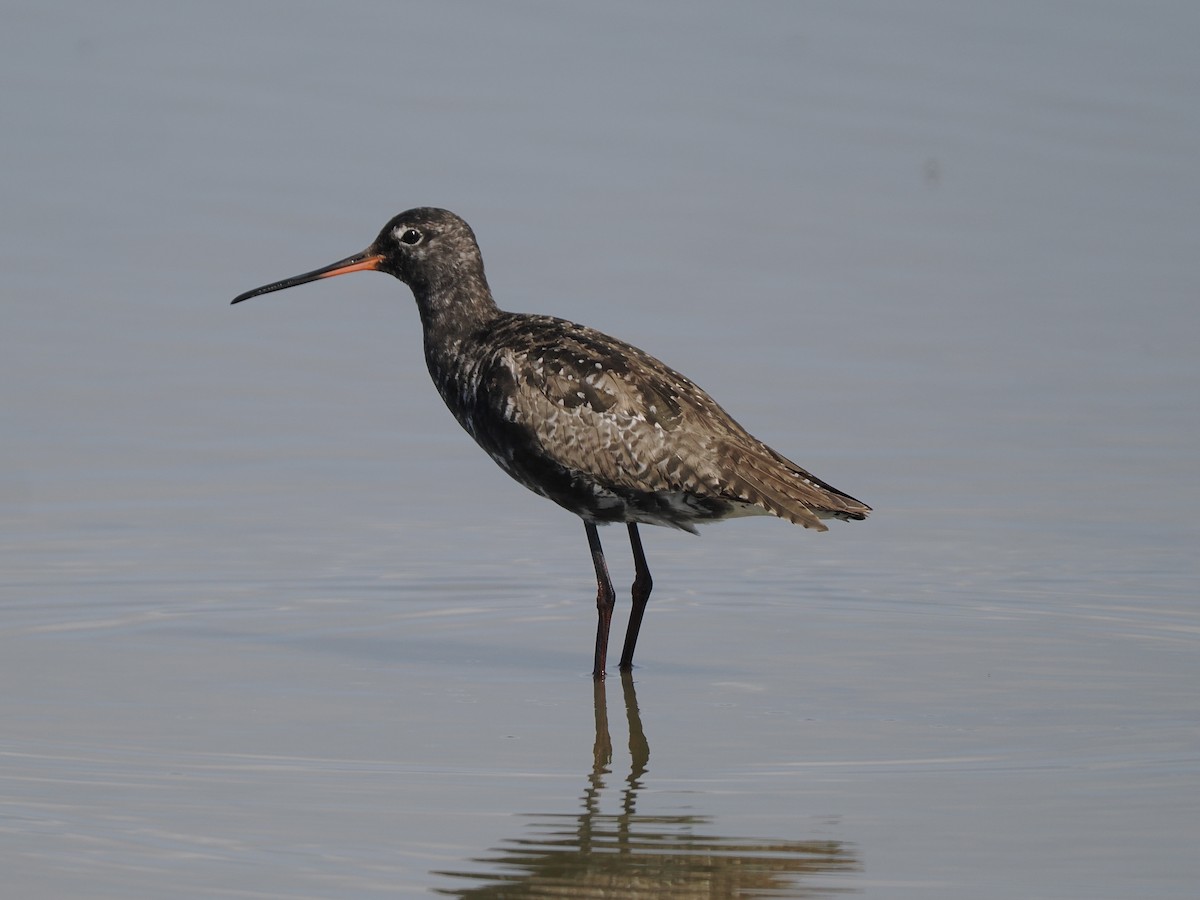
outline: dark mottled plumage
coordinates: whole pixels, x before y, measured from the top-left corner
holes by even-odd
[[[634,609],[620,664],[628,669],[651,584],[636,524],[666,525],[694,532],[697,523],[744,515],[772,514],[808,528],[826,530],[822,518],[864,519],[871,508],[805,471],[748,433],[705,392],[682,375],[641,350],[595,330],[557,318],[500,311],[491,296],[475,236],[465,221],[446,210],[418,207],[393,218],[366,251],[310,273],[276,282],[238,296],[233,302],[314,280],[355,271],[378,270],[395,276],[411,286],[422,318],[426,361],[436,387],[462,427],[517,481],[583,518],[597,574],[599,619],[594,675],[603,678],[610,618],[615,599],[596,530],[596,523],[627,522],[635,559]]]

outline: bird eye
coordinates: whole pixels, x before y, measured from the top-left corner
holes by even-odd
[[[398,234],[398,240],[402,243],[410,245],[415,245],[421,242],[423,235],[419,230],[411,227],[407,227]]]

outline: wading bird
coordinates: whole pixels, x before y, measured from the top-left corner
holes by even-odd
[[[621,522],[627,525],[635,567],[631,614],[619,666],[629,670],[652,583],[637,525],[666,525],[694,533],[698,524],[746,515],[769,514],[824,532],[824,519],[862,520],[871,507],[827,484],[752,436],[695,383],[643,351],[598,331],[559,318],[502,311],[491,296],[475,235],[463,218],[440,208],[416,208],[395,216],[366,250],[317,270],[277,281],[239,295],[233,303],[320,279],[360,271],[381,271],[410,286],[421,316],[426,364],[438,391],[459,423],[504,471],[525,486],[582,518],[596,575],[598,620],[593,676],[603,679],[615,596],[597,530],[599,524]]]

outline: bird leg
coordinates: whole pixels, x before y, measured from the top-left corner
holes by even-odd
[[[612,615],[615,604],[615,592],[611,582],[596,525],[585,520],[585,528],[597,579],[597,604],[598,618],[593,675],[593,679],[603,679],[605,675],[607,648]]]
[[[635,579],[632,586],[632,607],[623,650],[619,665],[620,670],[631,670],[632,660],[643,616],[653,585],[652,577],[648,568],[636,523],[630,522],[628,528],[635,567]]]

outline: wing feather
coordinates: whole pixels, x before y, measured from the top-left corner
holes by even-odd
[[[535,434],[539,451],[549,463],[586,477],[601,486],[628,492],[673,492],[751,505],[810,529],[827,530],[820,517],[864,518],[871,508],[808,473],[749,434],[704,391],[686,377],[638,349],[596,331],[554,318],[521,316],[510,334],[492,344],[502,347],[492,365],[501,369],[508,386],[505,419]]]

